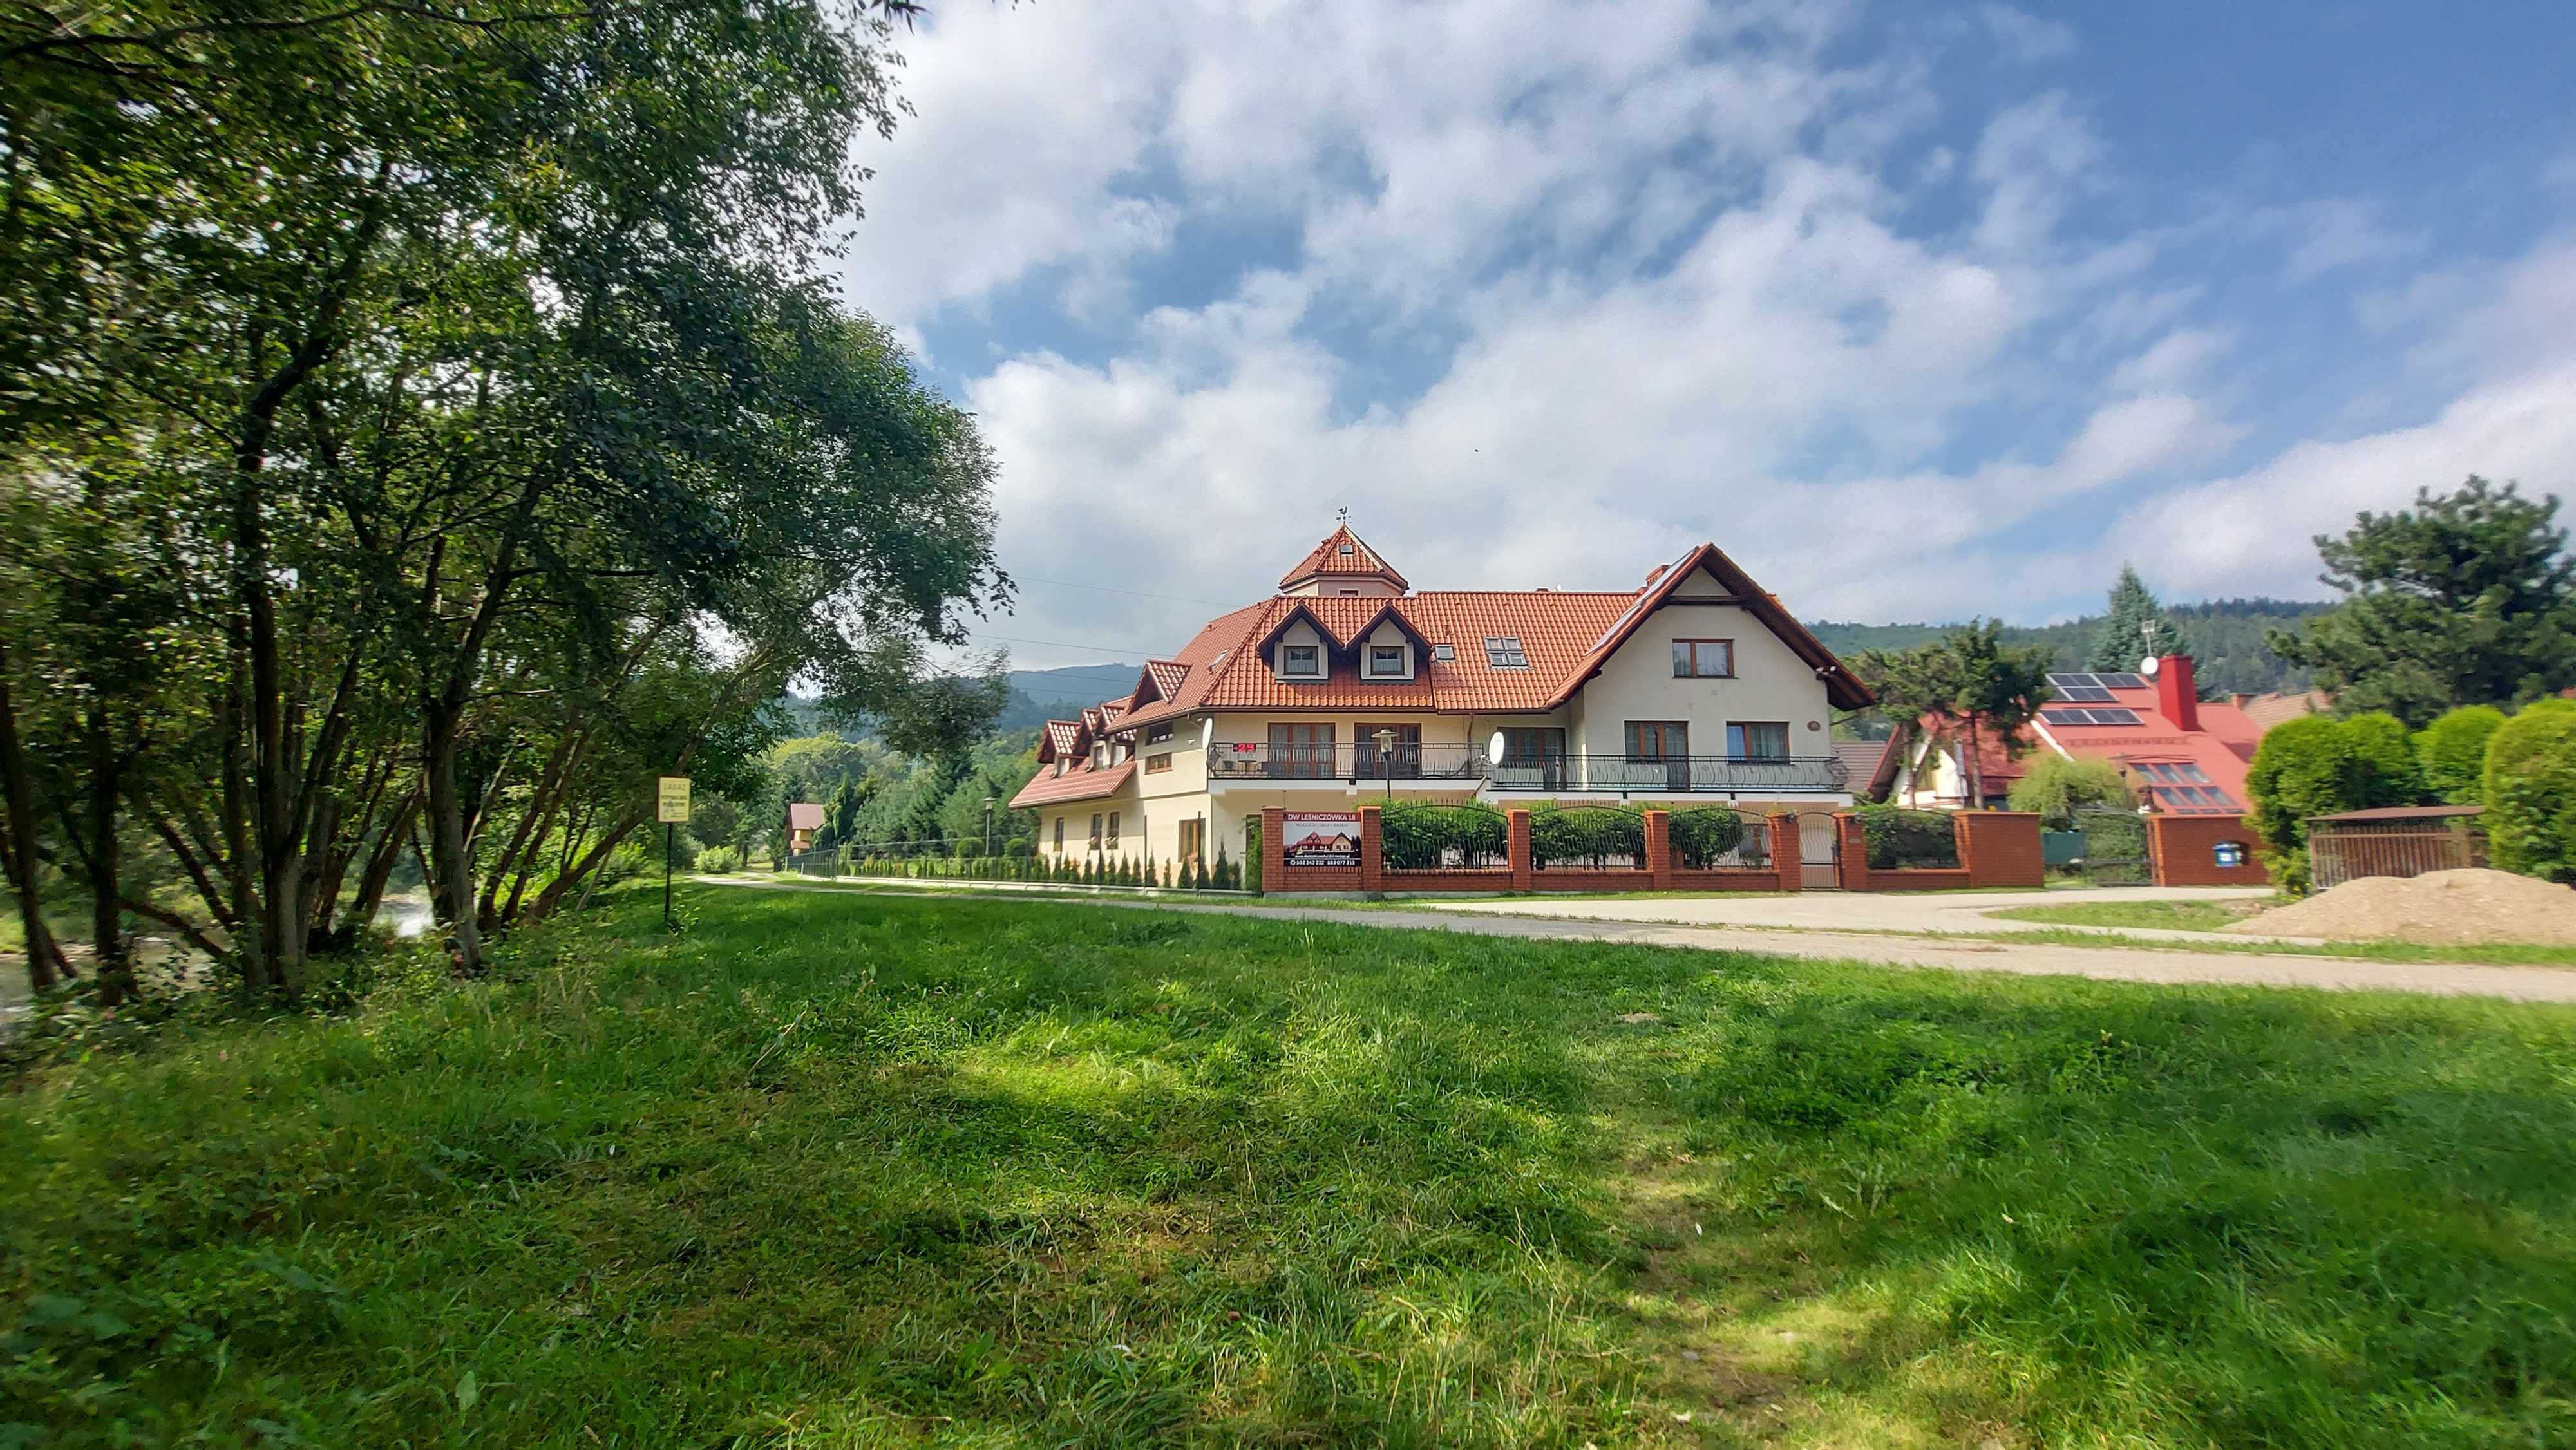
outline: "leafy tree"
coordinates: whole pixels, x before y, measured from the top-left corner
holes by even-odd
[[[2416,733],[2414,740],[2416,754],[2427,791],[2442,802],[2452,804],[2481,804],[2484,800],[2483,774],[2488,741],[2507,718],[2501,710],[2489,705],[2469,705],[2450,710]]]
[[[2052,829],[2065,829],[2079,810],[2095,808],[2126,809],[2135,807],[2134,797],[2119,769],[2108,761],[2064,757],[2051,752],[2034,761],[2012,787],[2008,799],[2012,810],[2038,813]]]
[[[418,836],[458,970],[478,971],[483,934],[552,909],[650,821],[651,776],[674,771],[750,800],[757,752],[779,733],[763,702],[805,677],[920,743],[957,728],[993,691],[928,667],[928,646],[963,642],[962,615],[1008,593],[991,560],[990,458],[970,419],[923,382],[885,329],[834,304],[816,239],[857,208],[856,137],[892,126],[890,1],[675,0],[532,9],[476,0],[431,7],[153,0],[0,18],[0,421],[12,495],[35,506],[0,523],[0,567],[42,586],[11,593],[10,639],[64,642],[9,654],[0,740],[31,744],[7,776],[12,871],[59,861],[93,888],[102,948],[114,961],[124,914],[148,916],[198,942],[258,992],[295,996],[309,955],[363,932],[395,864]]]
[[[2531,701],[2576,682],[2576,559],[2567,554],[2567,531],[2554,525],[2558,498],[2527,499],[2512,482],[2498,488],[2472,475],[2458,491],[2440,496],[2419,489],[2415,508],[2381,515],[2365,511],[2343,537],[2316,536],[2325,582],[2345,596],[2335,610],[2311,620],[2304,634],[2276,630],[2269,643],[2284,659],[2311,667],[2341,709],[2385,711],[2419,727],[2453,706]]]
[[[1867,649],[1854,663],[1855,672],[1879,699],[1880,708],[1903,730],[1930,734],[1937,742],[1959,746],[1970,802],[1983,804],[1982,756],[1985,737],[1995,738],[2010,758],[2027,749],[2026,726],[2051,693],[2045,677],[2050,665],[2041,649],[2003,644],[2000,620],[1981,620],[1951,631],[1942,640],[1896,653]]]
[[[2181,645],[2182,635],[2134,568],[2125,562],[2108,597],[2108,612],[2095,632],[2084,668],[2094,671],[2134,671],[2143,658],[2175,652]]]
[[[2352,810],[2415,804],[2423,782],[2402,723],[2385,714],[2344,720],[2313,714],[2286,721],[2264,734],[2249,768],[2250,819],[2265,843],[2265,864],[2282,888],[2303,893],[2309,886],[2307,819]]]
[[[2497,867],[2576,886],[2576,701],[2538,701],[2496,729],[2489,743],[2483,775],[2486,825],[2492,863]]]

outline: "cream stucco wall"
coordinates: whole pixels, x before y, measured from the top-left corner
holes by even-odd
[[[1823,679],[1746,608],[1733,604],[1675,602],[1655,610],[1577,696],[1577,721],[1568,746],[1574,753],[1616,758],[1625,754],[1628,721],[1685,721],[1691,755],[1725,756],[1729,722],[1785,722],[1792,757],[1830,755],[1830,709]],[[1671,645],[1678,639],[1732,639],[1735,677],[1723,679],[1674,678],[1671,667]],[[1676,590],[1675,599],[1712,598],[1722,591],[1704,572]]]

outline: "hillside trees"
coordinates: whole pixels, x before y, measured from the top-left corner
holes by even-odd
[[[2134,672],[2143,658],[2172,652],[2179,647],[2181,635],[2135,569],[2125,562],[2108,597],[2108,610],[2095,633],[2083,667],[2088,671]]]
[[[962,640],[961,617],[1008,587],[991,566],[990,460],[969,419],[920,383],[886,332],[831,301],[809,240],[856,205],[853,136],[891,125],[886,12],[717,0],[529,12],[488,5],[326,8],[256,2],[122,6],[61,25],[0,24],[1,286],[0,441],[10,445],[5,556],[12,711],[28,786],[9,792],[12,886],[51,860],[96,897],[103,968],[116,966],[119,916],[140,913],[220,954],[254,990],[296,995],[309,953],[362,931],[399,853],[418,843],[459,970],[478,970],[482,934],[553,907],[647,818],[652,774],[726,775],[777,731],[769,704],[800,675],[925,733],[953,727],[989,689],[940,684],[925,646]]]
[[[2555,526],[2557,498],[2526,499],[2512,482],[2499,487],[2473,475],[2455,492],[2442,495],[2419,489],[2415,508],[2380,514],[2364,511],[2343,537],[2316,536],[2325,582],[2344,596],[2337,608],[2310,621],[2304,632],[2275,631],[2269,643],[2285,660],[2313,667],[2318,681],[2346,711],[2386,711],[2418,727],[2455,705],[2528,702],[2576,682],[2576,558],[2568,555],[2566,529]]]

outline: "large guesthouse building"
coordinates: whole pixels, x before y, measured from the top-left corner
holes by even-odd
[[[1652,570],[1634,591],[1419,591],[1344,524],[1281,578],[1274,594],[1212,620],[1170,658],[1147,660],[1130,692],[1045,726],[1038,773],[1010,804],[1038,812],[1040,857],[1214,861],[1221,845],[1238,862],[1265,807],[1326,812],[1389,799],[1524,805],[1540,802],[1717,803],[1804,817],[1801,834],[1828,850],[1832,812],[1853,801],[1847,767],[1830,745],[1832,713],[1870,705],[1868,691],[1775,599],[1710,543]]]

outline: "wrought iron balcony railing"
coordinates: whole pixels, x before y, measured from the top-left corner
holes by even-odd
[[[1281,780],[1303,779],[1354,782],[1393,780],[1476,781],[1483,779],[1489,766],[1483,750],[1463,744],[1398,745],[1383,755],[1375,744],[1291,745],[1217,742],[1208,748],[1208,772],[1211,780],[1240,779]]]
[[[1642,762],[1615,755],[1571,755],[1557,759],[1505,763],[1489,767],[1490,788],[1495,792],[1616,791],[1655,793],[1837,793],[1848,789],[1848,768],[1837,756],[1754,759],[1697,755]]]
[[[1235,780],[1369,782],[1482,782],[1494,793],[1596,792],[1786,794],[1838,793],[1848,789],[1848,767],[1834,756],[1744,759],[1722,756],[1691,756],[1641,762],[1614,755],[1578,755],[1490,764],[1484,749],[1464,744],[1399,745],[1383,755],[1374,744],[1292,745],[1218,742],[1208,748],[1208,775],[1212,781]]]

